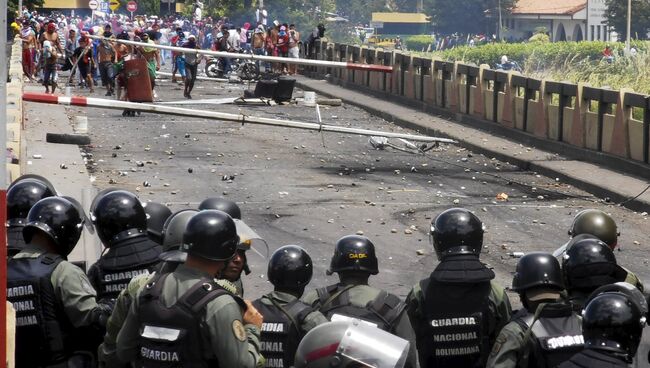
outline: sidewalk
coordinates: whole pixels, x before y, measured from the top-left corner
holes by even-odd
[[[641,212],[650,212],[650,190],[645,191],[650,185],[649,181],[579,160],[572,160],[552,152],[534,147],[525,146],[513,140],[465,125],[421,112],[416,109],[329,83],[325,80],[312,79],[302,76],[295,76],[297,87],[328,97],[338,98],[349,104],[354,105],[397,125],[417,130],[429,135],[437,135],[457,140],[461,146],[478,153],[517,165],[524,170],[529,170],[553,178],[558,178],[564,182],[603,198],[608,198],[614,203],[619,203],[633,210]]]
[[[90,181],[80,149],[77,145],[46,143],[46,133],[74,133],[70,120],[71,110],[78,108],[55,105],[47,105],[25,102],[25,113],[24,130],[22,136],[24,148],[21,159],[23,174],[39,174],[50,180],[60,195],[71,196],[80,202],[87,214],[94,195],[94,189]],[[85,261],[88,268],[99,257],[101,250],[96,236],[84,230],[82,237],[69,257],[70,261]],[[43,92],[43,86],[32,84],[27,84],[23,87],[25,92]],[[64,165],[68,168],[64,169],[60,166]],[[39,154],[43,158],[37,158]]]

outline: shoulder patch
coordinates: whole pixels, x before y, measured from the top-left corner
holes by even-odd
[[[490,353],[490,356],[493,357],[497,355],[500,351],[502,347],[505,343],[507,340],[506,336],[500,334],[497,338]]]
[[[217,284],[232,294],[238,295],[237,290],[238,292],[236,285],[233,283],[227,280],[223,279],[217,279],[216,282]]]
[[[97,295],[96,291],[85,274],[81,273],[79,276],[80,285],[83,291],[84,291],[88,294],[95,296]]]
[[[245,329],[244,326],[240,320],[234,320],[232,324],[233,333],[238,340],[242,342],[246,341],[247,334]]]

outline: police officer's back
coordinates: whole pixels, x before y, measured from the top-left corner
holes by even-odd
[[[66,261],[66,257],[74,248],[81,235],[83,221],[75,206],[66,199],[58,197],[48,197],[34,204],[27,217],[27,222],[23,230],[26,248],[9,260],[7,267],[7,298],[13,305],[16,310],[16,362],[18,367],[66,366],[71,359],[80,363],[82,367],[91,364],[92,354],[100,340],[110,311],[110,306],[96,303],[96,294],[88,279],[81,269]],[[76,353],[76,351],[87,351],[85,355]]]
[[[587,209],[580,212],[576,215],[568,232],[572,239],[582,236],[582,239],[589,237],[595,237],[607,244],[613,252],[618,245],[618,238],[620,235],[616,222],[610,215],[602,211],[594,209]],[[631,271],[621,266],[627,272],[625,281],[637,287],[640,291],[644,292],[644,287],[642,281]],[[571,245],[571,241],[565,247],[567,251]]]
[[[116,355],[116,344],[117,336],[125,320],[133,300],[153,275],[146,274],[142,274],[131,279],[127,287],[121,291],[117,299],[112,313],[107,322],[106,331],[103,343],[99,346],[98,353],[98,358],[100,367],[128,367],[128,365],[121,364]],[[181,264],[185,262],[187,253],[180,250],[182,242],[182,237],[188,222],[199,211],[191,209],[185,209],[172,214],[165,222],[162,227],[161,236],[163,251],[159,257],[161,262],[156,268],[155,273],[168,273],[172,272]]]
[[[411,342],[411,349],[407,365],[412,366],[416,365],[415,339],[409,318],[405,310],[405,304],[395,295],[368,285],[369,276],[378,274],[379,270],[374,244],[367,237],[353,235],[343,237],[337,241],[334,254],[327,274],[337,273],[340,281],[336,284],[309,292],[301,299],[307,304],[318,309],[330,320],[336,320],[348,318],[357,318],[371,323],[383,330],[390,332]]]
[[[293,245],[288,245],[280,248],[274,252],[269,261],[267,275],[269,280],[274,286],[274,291],[263,296],[252,303],[264,317],[261,334],[262,344],[262,353],[266,359],[266,367],[289,367],[294,365],[294,357],[298,344],[304,335],[313,328],[320,324],[328,322],[327,318],[321,313],[299,300],[303,293],[306,285],[310,282],[313,272],[313,266],[311,258],[303,248]]]
[[[15,181],[8,190],[6,198],[7,210],[7,255],[10,257],[16,254],[25,248],[25,243],[22,232],[25,225],[28,213],[32,206],[40,200],[49,197],[54,196],[55,192],[49,188],[47,184],[35,178],[28,178]]]
[[[623,268],[619,266],[613,253],[609,247],[603,242],[595,238],[587,238],[573,244],[567,251],[562,260],[562,268],[564,280],[570,301],[573,305],[575,311],[581,311],[587,298],[594,290],[603,285],[610,284],[626,280],[627,273]]]
[[[431,238],[440,262],[429,278],[420,281],[411,291],[407,298],[408,313],[416,335],[420,367],[480,367],[484,366],[492,343],[501,327],[506,324],[510,317],[511,309],[508,298],[503,288],[492,281],[496,274],[479,261],[483,240],[483,226],[480,220],[468,210],[455,208],[443,212],[432,221]]]
[[[628,367],[637,351],[647,316],[647,305],[645,315],[637,299],[626,292],[610,290],[600,293],[596,291],[587,303],[582,316],[583,333],[585,342],[585,349],[559,366],[561,368],[621,368]]]
[[[534,252],[525,255],[519,260],[511,289],[519,293],[523,308],[513,315],[512,319],[500,332],[489,356],[487,367],[503,368],[526,367],[553,368],[567,360],[574,354],[582,350],[584,343],[582,335],[580,317],[572,309],[571,305],[563,300],[562,295],[564,289],[560,264],[551,253]]]
[[[128,284],[132,277],[142,274],[148,274],[152,272],[159,261],[158,257],[161,252],[161,246],[147,237],[147,222],[145,210],[136,196],[130,192],[118,190],[103,195],[98,201],[92,215],[94,220],[98,236],[107,250],[95,264],[88,271],[89,278],[96,289],[100,299],[115,299],[118,295]]]
[[[162,245],[163,235],[163,228],[166,221],[172,214],[171,210],[164,204],[156,202],[145,202],[143,205],[146,215],[147,225],[147,233],[151,240],[161,245]]]
[[[188,253],[186,262],[171,273],[158,274],[151,279],[133,302],[125,323],[118,336],[116,353],[122,362],[134,362],[137,367],[173,366],[204,367],[210,366],[233,367],[255,367],[261,365],[263,360],[259,353],[259,337],[262,317],[253,306],[219,286],[215,281],[215,276],[225,268],[225,263],[234,253],[239,240],[233,219],[222,211],[208,210],[194,215],[188,223],[183,238],[183,248]]]

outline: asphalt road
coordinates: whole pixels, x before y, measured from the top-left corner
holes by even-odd
[[[487,229],[482,259],[494,269],[500,282],[509,287],[517,260],[509,255],[514,252],[553,251],[568,239],[567,231],[575,214],[584,208],[597,208],[611,213],[620,225],[620,249],[616,254],[619,262],[634,271],[644,280],[649,280],[647,247],[649,243],[647,214],[640,214],[612,205],[563,183],[466,150],[461,146],[445,145],[422,156],[391,150],[373,150],[366,137],[315,132],[149,114],[125,119],[118,110],[76,108],[73,112],[88,116],[93,158],[88,164],[98,189],[114,186],[137,192],[141,199],[166,203],[174,210],[197,206],[202,199],[212,196],[224,196],[241,204],[244,221],[266,239],[272,251],[285,244],[298,244],[307,249],[315,263],[313,288],[335,283],[335,276],[325,276],[335,241],[345,235],[358,233],[369,237],[375,243],[380,264],[380,274],[371,278],[371,284],[404,297],[416,282],[430,273],[437,262],[427,236],[431,218],[447,208],[459,206],[471,209],[483,220]],[[245,113],[251,115],[317,122],[315,108],[293,105],[281,106],[195,105],[191,108]],[[395,126],[353,106],[322,108],[324,123],[364,128],[414,133]],[[266,260],[252,253],[249,259],[253,273],[244,278],[246,298],[256,298],[272,288],[266,281]],[[246,86],[211,82],[197,82],[193,99],[241,96]],[[182,86],[161,80],[157,89],[160,101],[184,100]],[[506,202],[495,198],[500,192],[509,195]],[[98,88],[94,97],[103,97],[104,89]],[[511,294],[512,304],[519,304],[516,295]],[[233,180],[222,180],[224,176],[234,176]]]

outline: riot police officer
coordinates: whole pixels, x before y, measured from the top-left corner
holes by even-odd
[[[26,248],[7,261],[7,298],[13,305],[16,310],[16,362],[18,367],[40,367],[65,366],[69,363],[76,362],[72,366],[92,366],[92,353],[101,339],[107,318],[110,313],[110,306],[96,303],[96,294],[88,279],[81,269],[66,261],[66,257],[73,249],[80,238],[83,226],[82,218],[73,204],[61,197],[48,197],[37,202],[30,210],[23,232]],[[86,354],[76,353],[84,350]]]
[[[603,242],[594,238],[588,238],[577,242],[571,246],[563,257],[562,264],[563,275],[570,302],[578,312],[582,310],[589,295],[600,286],[626,280],[627,272],[617,264],[615,256],[609,247]]]
[[[637,351],[646,319],[641,307],[635,298],[625,292],[608,291],[597,294],[589,300],[582,315],[582,325],[585,344],[585,349],[559,366],[561,368],[605,368],[628,367]]]
[[[261,334],[262,344],[262,353],[266,360],[266,367],[291,367],[294,363],[294,357],[298,344],[304,335],[313,328],[320,324],[328,322],[327,318],[310,306],[299,300],[303,293],[306,285],[310,282],[313,272],[313,266],[311,258],[303,248],[295,245],[287,245],[280,248],[273,253],[268,264],[267,277],[274,287],[274,291],[254,301],[253,304],[264,317]]]
[[[107,193],[100,198],[93,213],[98,236],[108,251],[90,268],[88,275],[100,298],[115,299],[118,295],[128,284],[131,279],[140,274],[147,274],[151,273],[159,261],[158,257],[161,252],[161,246],[149,239],[147,235],[147,222],[145,210],[136,196],[130,192],[118,190]]]
[[[415,285],[407,297],[408,313],[416,335],[420,366],[424,368],[435,367],[483,367],[498,332],[509,320],[511,312],[509,300],[503,288],[494,282],[495,273],[480,262],[479,256],[483,245],[483,224],[472,212],[461,208],[452,208],[441,213],[431,223],[430,239],[440,262],[429,278],[423,280]]]
[[[262,317],[251,303],[243,300],[219,286],[214,279],[224,268],[227,260],[234,255],[239,240],[233,219],[222,211],[206,210],[198,213],[190,219],[184,232],[182,250],[187,251],[187,260],[172,273],[156,274],[147,284],[134,301],[117,341],[117,355],[122,362],[135,362],[136,367],[171,366],[206,367],[211,366],[252,368],[264,364],[259,351],[259,340]]]
[[[104,339],[98,350],[98,356],[100,367],[122,367],[126,368],[130,365],[121,364],[117,358],[116,353],[116,344],[117,336],[125,320],[133,300],[152,275],[143,274],[132,278],[127,287],[121,291],[117,299],[112,313],[107,323],[106,332]],[[184,209],[173,214],[167,219],[162,227],[163,252],[159,256],[161,262],[155,272],[158,273],[167,273],[172,272],[181,264],[185,262],[187,253],[179,249],[182,243],[182,237],[188,222],[199,211],[191,209]]]
[[[322,324],[314,328],[303,338],[298,347],[295,357],[295,368],[371,368],[375,367],[390,368],[400,368],[404,367],[408,355],[410,343],[406,340],[358,320],[339,321]]]
[[[339,283],[311,291],[302,298],[303,302],[319,310],[330,320],[337,320],[355,318],[374,324],[379,328],[394,334],[411,342],[415,341],[409,318],[405,311],[405,304],[395,295],[368,285],[369,276],[379,274],[378,262],[375,252],[375,246],[368,238],[356,235],[347,235],[337,241],[327,274],[338,273]],[[415,368],[417,357],[414,344],[412,344],[407,365]]]
[[[242,271],[247,275],[251,273],[248,263],[246,252],[250,249],[250,245],[246,241],[251,239],[244,239],[244,232],[247,234],[255,234],[246,237],[257,236],[241,219],[241,211],[239,206],[234,202],[221,197],[210,197],[203,200],[199,205],[199,210],[217,210],[225,212],[232,217],[236,224],[241,241],[237,248],[235,256],[228,262],[226,267],[219,277],[233,283],[237,288],[237,295],[243,298],[244,292],[243,282],[241,278]]]
[[[7,209],[7,255],[10,257],[24,249],[25,244],[22,232],[25,225],[27,216],[29,211],[35,203],[44,198],[54,196],[55,192],[50,189],[47,184],[35,178],[26,178],[17,181],[8,189],[6,197]]]
[[[157,243],[162,245],[163,229],[165,222],[172,214],[171,210],[163,204],[156,202],[145,202],[143,205],[146,214],[147,222],[147,233],[152,240]]]
[[[555,367],[583,349],[584,342],[581,329],[581,321],[579,315],[573,311],[571,305],[562,299],[564,289],[560,264],[551,253],[535,252],[524,255],[518,262],[511,289],[519,294],[523,308],[513,315],[512,319],[501,331],[497,337],[487,362],[487,367],[502,368]]]
[[[595,237],[607,244],[612,251],[618,246],[618,237],[620,233],[613,218],[604,212],[596,209],[587,209],[580,212],[576,215],[568,232],[572,239],[566,244],[555,252],[556,255],[561,255],[569,249],[572,244],[580,240],[590,237]],[[627,273],[625,281],[635,286],[643,292],[644,288],[642,282],[634,273],[621,266]]]

